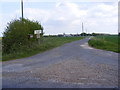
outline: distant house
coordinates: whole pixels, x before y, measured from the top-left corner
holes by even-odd
[[[71,34],[64,34],[64,37],[71,37]]]
[[[78,36],[82,36],[79,34],[72,34],[72,36],[77,37]]]
[[[64,34],[58,34],[58,37],[71,37],[82,36],[79,34],[68,34],[62,33]]]

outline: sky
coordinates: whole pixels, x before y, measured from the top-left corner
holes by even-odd
[[[60,34],[64,33],[69,34],[78,34],[82,32],[82,23],[83,21],[84,28],[84,32],[89,33],[94,33],[92,32],[99,33],[104,33],[117,34],[118,32],[118,1],[116,0],[98,0],[80,0],[57,0],[23,0],[24,2],[24,18],[26,18],[32,20],[39,21],[44,28],[44,31],[46,35],[52,34]],[[0,3],[0,20],[3,22],[0,22],[0,36],[2,36],[2,34],[5,30],[7,23],[15,19],[19,19],[21,16],[21,5],[20,0],[1,0]]]

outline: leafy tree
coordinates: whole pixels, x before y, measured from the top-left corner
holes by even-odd
[[[83,32],[82,34],[81,32],[81,36],[86,36],[87,34]]]
[[[3,46],[3,53],[10,53],[15,51],[19,49],[19,47],[23,46],[21,45],[27,45],[31,43],[29,42],[32,42],[36,40],[36,36],[34,34],[34,30],[36,30],[41,29],[43,32],[43,28],[39,22],[35,21],[31,21],[27,19],[25,19],[19,18],[21,19],[14,20],[8,23],[8,24],[4,33],[3,34],[3,44],[2,42]],[[34,35],[32,39],[31,39],[27,36],[30,34]],[[42,32],[41,37],[43,34]]]
[[[97,34],[96,33],[92,33],[92,36],[97,36]]]

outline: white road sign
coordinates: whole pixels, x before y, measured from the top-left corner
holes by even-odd
[[[34,30],[34,34],[40,34],[41,32],[41,30]]]
[[[37,38],[40,38],[40,34],[37,34]]]

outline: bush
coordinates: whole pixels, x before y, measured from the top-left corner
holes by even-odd
[[[119,44],[118,40],[118,36],[114,36],[113,35],[109,36],[97,36],[88,41],[89,45],[98,49],[108,50],[109,51],[113,51],[119,53],[120,53],[120,50],[118,44],[119,46],[118,42]]]
[[[8,24],[4,33],[3,34],[3,41],[2,39],[3,43],[2,42],[3,46],[3,54],[5,53],[9,53],[13,52],[12,53],[18,50],[19,48],[20,50],[20,47],[24,45],[28,45],[28,47],[30,43],[34,41],[36,41],[36,37],[35,34],[31,40],[28,36],[30,34],[34,35],[32,34],[34,34],[34,30],[38,30],[39,29],[43,30],[43,28],[39,22],[35,21],[31,21],[27,19],[21,19],[21,18],[17,20],[14,20],[9,23]],[[43,34],[44,33],[40,34],[43,35]]]

